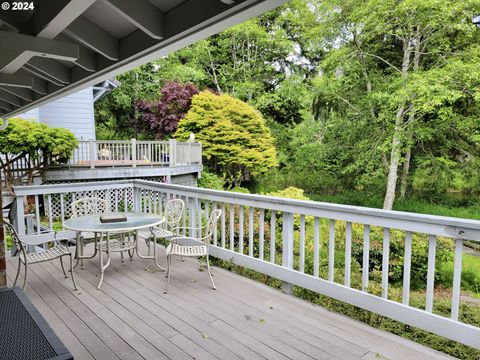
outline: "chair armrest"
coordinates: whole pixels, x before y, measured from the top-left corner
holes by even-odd
[[[47,232],[49,233],[44,233],[32,235],[25,235],[19,236],[20,241],[25,244],[27,245],[34,246],[57,241],[55,232]]]

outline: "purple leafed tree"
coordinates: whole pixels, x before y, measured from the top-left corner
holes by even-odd
[[[194,85],[168,81],[160,90],[160,96],[158,100],[149,102],[142,100],[135,101],[136,118],[132,120],[136,123],[140,122],[141,127],[153,132],[156,138],[162,138],[176,130],[180,120],[184,118],[191,105],[191,97],[200,92]]]

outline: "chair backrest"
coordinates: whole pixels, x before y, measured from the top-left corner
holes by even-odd
[[[222,211],[219,209],[215,209],[217,210],[213,210],[207,222],[205,236],[204,238],[205,242],[210,243],[210,241],[213,235],[215,229],[217,225],[218,219],[220,218]]]
[[[105,213],[109,212],[109,205],[108,201],[98,198],[84,198],[74,201],[71,205],[72,213],[72,217],[76,217],[100,213]]]
[[[172,227],[178,226],[179,223],[182,218],[185,206],[184,200],[180,199],[172,199],[167,202],[167,203],[165,207],[165,211],[164,214],[166,221],[167,226]]]
[[[5,219],[3,222],[5,226],[6,234],[7,235],[9,235],[12,239],[12,241],[16,249],[15,254],[20,253],[22,253],[25,257],[26,255],[26,251],[13,225],[7,221]]]

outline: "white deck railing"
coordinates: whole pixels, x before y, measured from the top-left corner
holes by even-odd
[[[130,140],[96,140],[80,141],[67,165],[70,167],[89,167],[93,169],[97,167],[126,167],[149,166],[175,166],[184,165],[201,164],[202,151],[201,144],[192,142],[177,142],[176,140],[162,141],[138,141],[134,139]]]
[[[15,187],[17,210],[17,226],[20,233],[25,233],[24,204],[27,197],[35,204],[35,216],[39,226],[41,214],[45,216],[51,229],[55,220],[63,222],[68,215],[71,201],[82,197],[95,196],[110,200],[112,210],[120,211],[127,209],[139,211],[161,213],[167,199],[175,197],[184,199],[187,205],[183,222],[192,227],[204,221],[212,209],[218,208],[222,210],[222,216],[211,246],[212,255],[281,280],[285,291],[290,291],[293,284],[431,332],[476,348],[480,348],[480,328],[459,321],[462,256],[463,240],[480,241],[480,221],[383,210],[368,208],[227,192],[135,180],[76,184]],[[438,237],[450,239],[454,244],[455,252],[451,313],[449,318],[432,312],[434,303],[435,256]],[[421,238],[428,242],[428,262],[426,269],[426,307],[421,309],[410,305],[410,291],[412,244]],[[393,300],[389,291],[390,239],[395,230],[396,237],[400,231],[404,239],[403,294],[401,302]],[[377,294],[368,285],[373,281],[369,270],[370,240],[372,236],[379,236],[383,243],[381,271],[381,292]],[[363,252],[362,269],[352,274],[352,234],[361,227]],[[334,255],[340,244],[346,255],[341,260]],[[361,271],[361,286],[352,285],[352,279],[359,276]],[[320,236],[322,232],[328,233],[328,242],[322,244]],[[312,259],[313,267],[307,265],[306,259]],[[44,210],[39,210],[43,202]]]

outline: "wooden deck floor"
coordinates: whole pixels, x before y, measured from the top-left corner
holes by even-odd
[[[71,280],[63,278],[58,262],[31,265],[26,293],[76,359],[243,359],[247,360],[310,359],[440,359],[449,357],[417,344],[357,322],[221,269],[215,269],[215,279],[218,290],[211,290],[206,272],[200,272],[195,261],[174,261],[170,292],[163,294],[165,280],[164,273],[144,270],[145,261],[137,258],[122,264],[118,256],[114,256],[111,266],[106,272],[102,290],[97,290],[97,261],[86,261],[84,270],[74,270],[79,290],[73,291]],[[9,259],[8,274],[10,285],[16,271],[16,261]]]

